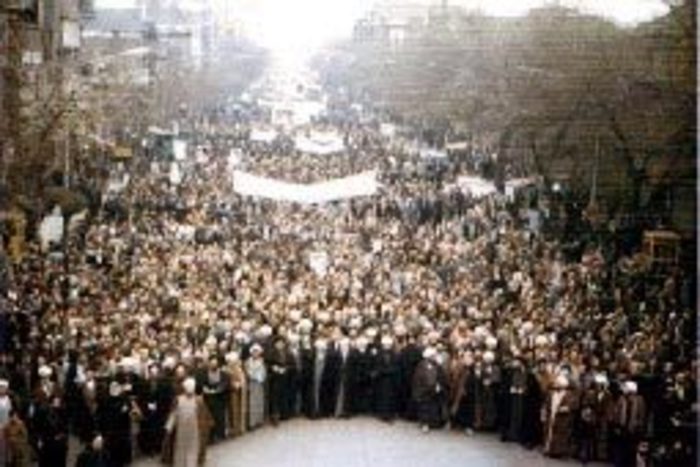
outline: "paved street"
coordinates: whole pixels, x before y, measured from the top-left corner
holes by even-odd
[[[297,420],[281,424],[278,428],[267,427],[237,440],[223,443],[209,449],[207,467],[425,467],[553,467],[577,464],[544,458],[540,453],[527,451],[512,443],[502,443],[493,435],[479,435],[469,438],[458,432],[441,431],[422,434],[414,424],[400,422],[390,425],[371,419],[356,419],[352,420],[327,420],[319,421]],[[136,467],[156,466],[160,463],[150,460],[135,463]]]

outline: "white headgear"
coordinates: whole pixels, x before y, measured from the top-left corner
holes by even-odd
[[[393,344],[393,340],[391,336],[383,336],[381,340],[381,343],[382,347],[386,348],[390,348]]]
[[[238,362],[240,358],[238,353],[234,352],[231,352],[226,354],[225,359],[227,363],[233,363]]]
[[[498,345],[498,341],[495,337],[491,336],[490,336],[486,338],[485,343],[487,348],[491,350],[492,350],[496,349]]]
[[[558,388],[567,388],[569,384],[569,380],[568,379],[565,375],[561,374],[556,377],[555,383]]]
[[[623,386],[623,392],[627,394],[633,394],[637,393],[638,389],[637,383],[633,381],[626,381]]]
[[[594,382],[599,385],[608,385],[608,379],[606,375],[602,373],[598,373],[594,375]]]
[[[184,391],[188,394],[194,394],[194,393],[196,389],[196,383],[195,379],[190,377],[190,378],[185,379],[183,383],[183,387]]]

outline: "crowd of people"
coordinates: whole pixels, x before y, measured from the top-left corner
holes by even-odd
[[[545,223],[535,228],[521,212],[532,205],[497,194],[479,198],[449,187],[462,163],[448,157],[436,171],[373,126],[351,121],[333,127],[345,135],[346,152],[323,158],[290,154],[286,143],[253,144],[245,131],[236,137],[198,136],[176,182],[168,177],[170,162],[148,153],[132,163],[129,186],[108,202],[83,235],[72,238],[66,263],[33,248],[13,267],[0,315],[0,465],[57,467],[66,466],[70,436],[78,437],[85,446],[76,461],[80,467],[129,465],[136,456],[158,456],[177,467],[203,465],[208,445],[296,417],[312,418],[374,416],[386,421],[413,420],[421,430],[457,429],[469,436],[485,431],[548,456],[612,462],[617,466],[695,465],[696,378],[694,280],[679,268],[660,271],[641,256],[609,256],[593,243],[572,259]],[[232,182],[229,155],[236,148],[248,170],[265,175],[280,175],[276,161],[305,182],[354,173],[360,167],[381,168],[383,186],[378,195],[316,206],[239,197]],[[235,123],[247,129],[261,123],[243,119]]]

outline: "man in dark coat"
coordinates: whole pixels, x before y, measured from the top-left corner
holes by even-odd
[[[76,467],[111,467],[111,463],[107,454],[104,448],[104,441],[101,435],[96,435],[94,438],[79,455],[76,462]]]
[[[134,408],[128,398],[124,395],[121,385],[116,381],[111,381],[109,388],[109,396],[99,405],[99,428],[104,437],[105,449],[114,467],[122,467],[130,464],[132,459],[131,428],[132,417]]]
[[[269,412],[272,423],[276,425],[282,417],[286,403],[288,389],[287,385],[288,357],[286,343],[282,337],[276,337],[273,343],[273,347],[270,351],[268,360],[269,376]]]
[[[68,444],[67,432],[68,422],[65,411],[60,397],[54,395],[51,399],[44,401],[37,401],[34,406],[33,428],[33,433],[36,438],[36,443],[39,467],[61,467],[66,465],[66,460]]]
[[[326,354],[326,359],[321,382],[320,407],[320,417],[329,417],[335,414],[336,405],[341,378],[342,364],[342,356],[337,343],[330,343],[329,347]]]
[[[312,418],[314,414],[313,380],[314,370],[314,351],[309,342],[303,342],[300,352],[301,365],[299,379],[299,388],[301,395],[301,403],[302,413],[308,418]]]
[[[207,371],[203,373],[203,379],[201,383],[204,401],[212,416],[214,424],[210,433],[210,437],[212,441],[219,441],[225,439],[226,435],[226,415],[228,411],[229,396],[228,398],[229,384],[228,375],[222,371],[220,363],[216,357],[212,357],[209,361]]]
[[[357,339],[355,348],[350,351],[347,364],[347,379],[348,385],[346,406],[348,415],[358,415],[368,413],[370,409],[371,397],[371,357],[369,353],[367,340],[361,337]]]
[[[432,428],[438,428],[442,426],[444,422],[443,415],[443,410],[447,395],[446,378],[444,370],[436,361],[437,353],[434,348],[430,347],[423,352],[423,359],[419,364],[413,377],[412,392],[413,399],[416,405],[416,412],[418,421],[423,431],[427,432]]]
[[[474,368],[473,355],[468,351],[463,357],[463,367],[460,372],[459,377],[454,380],[457,385],[455,399],[454,416],[453,421],[456,426],[465,430],[468,435],[473,435],[475,411],[475,396],[477,388],[477,381],[474,374]]]
[[[500,392],[500,372],[498,367],[494,363],[494,354],[490,350],[483,353],[482,360],[475,365],[475,375],[478,382],[478,386],[476,394],[475,411],[475,428],[479,430],[488,431],[495,429],[498,422],[498,400]]]
[[[596,391],[594,385],[589,385],[582,393],[580,399],[580,404],[576,420],[575,421],[574,436],[578,449],[578,457],[584,465],[595,460],[596,436],[596,429],[598,424],[596,408]]]
[[[93,441],[94,433],[98,431],[98,405],[97,384],[95,380],[88,380],[82,389],[81,396],[77,403],[75,416],[76,424],[76,433],[82,442],[88,445]]]
[[[508,399],[508,417],[503,416],[505,422],[501,425],[505,428],[504,434],[506,440],[519,442],[522,440],[523,428],[524,423],[530,423],[524,418],[525,410],[525,395],[527,388],[527,372],[525,366],[524,361],[520,359],[516,359],[511,363],[512,367],[503,381],[502,386],[502,392],[506,393],[503,397]]]
[[[286,399],[281,416],[283,421],[298,415],[301,405],[300,379],[301,373],[301,353],[298,344],[290,343],[291,345],[288,347],[286,381]]]
[[[567,374],[562,373],[556,376],[553,387],[549,390],[543,409],[544,431],[544,454],[550,457],[563,457],[572,455],[574,422],[580,399],[575,390],[571,388]]]
[[[536,372],[536,368],[532,368],[527,372],[526,379],[526,384],[523,407],[523,420],[527,422],[528,429],[522,431],[521,442],[526,448],[531,449],[541,444],[543,431],[541,417],[541,410],[544,399],[544,395],[540,380]]]
[[[411,394],[411,387],[415,371],[422,358],[422,350],[413,337],[409,337],[406,344],[401,350],[399,354],[399,378],[398,411],[406,420],[415,420],[415,410]]]
[[[399,369],[397,356],[393,349],[393,340],[386,335],[382,340],[380,349],[374,363],[375,367],[374,374],[374,411],[377,416],[386,421],[391,421],[395,417],[397,410],[397,400],[399,380]]]
[[[638,393],[637,383],[633,381],[626,381],[623,385],[623,394],[617,399],[614,410],[613,425],[614,436],[612,449],[613,457],[613,462],[616,467],[634,466],[634,460],[638,444],[644,433],[646,425],[647,410],[645,401]]]
[[[348,364],[351,347],[350,340],[349,338],[342,338],[338,344],[339,372],[338,385],[335,397],[334,415],[337,417],[347,417],[347,412],[346,405],[348,386]]]
[[[66,407],[66,411],[72,431],[78,428],[76,417],[78,413],[78,407],[82,393],[79,386],[76,381],[78,374],[78,356],[75,350],[69,352],[69,361],[68,368],[65,375],[64,394],[64,399]]]
[[[141,451],[147,456],[155,455],[160,453],[165,432],[164,428],[174,397],[174,392],[167,380],[161,377],[158,366],[154,364],[149,367],[147,379],[139,391],[138,403],[142,416],[138,440]]]
[[[511,397],[511,388],[512,380],[516,371],[512,366],[512,362],[508,360],[504,360],[499,368],[501,377],[501,383],[498,387],[498,391],[496,395],[496,399],[498,408],[498,414],[497,423],[501,441],[517,441],[517,437],[519,433],[519,427],[516,428],[511,422],[515,422],[513,415],[518,416],[518,413],[514,414],[512,403],[514,401]]]
[[[127,398],[137,397],[139,393],[142,382],[140,377],[137,373],[135,363],[133,359],[127,357],[120,362],[115,377],[115,379],[120,385],[122,395]]]

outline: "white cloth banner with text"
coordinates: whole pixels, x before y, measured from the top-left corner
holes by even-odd
[[[308,204],[317,204],[324,203],[357,197],[374,195],[380,186],[377,177],[377,172],[373,170],[347,177],[311,184],[303,184],[291,183],[255,175],[244,171],[234,170],[233,175],[234,190],[241,195],[258,197],[281,201],[287,201]]]

